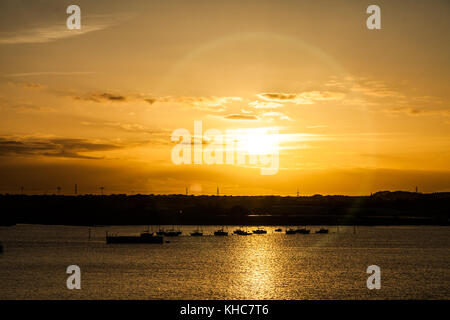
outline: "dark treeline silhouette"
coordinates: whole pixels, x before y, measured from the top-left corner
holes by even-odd
[[[81,195],[75,196],[53,195],[0,195],[0,225],[11,225],[19,223],[38,224],[89,225],[173,224],[210,225],[335,225],[449,225],[450,217],[450,193],[437,193],[427,194],[404,192],[399,191],[395,192],[382,191],[369,196],[323,196],[319,195],[304,197],[258,196],[196,196],[174,195]]]

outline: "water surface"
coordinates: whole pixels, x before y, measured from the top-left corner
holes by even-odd
[[[89,241],[89,227],[27,225],[0,228],[0,239],[5,247],[5,252],[0,255],[0,299],[450,299],[450,227],[358,227],[355,235],[352,227],[330,228],[330,234],[290,235],[275,233],[276,226],[267,227],[268,235],[215,237],[211,235],[215,227],[203,227],[204,237],[187,236],[197,227],[185,226],[181,227],[185,236],[166,238],[171,243],[131,245],[105,245],[105,232],[124,234],[138,233],[147,228],[140,226],[106,227],[92,227]],[[73,264],[81,268],[81,290],[67,290],[66,285],[66,267]],[[367,267],[374,264],[380,266],[382,274],[382,285],[380,290],[367,290]],[[236,227],[229,227],[228,231],[232,231]],[[319,228],[311,227],[312,231]]]

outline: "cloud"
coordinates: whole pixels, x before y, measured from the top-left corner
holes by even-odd
[[[417,91],[409,86],[407,81],[399,81],[395,83],[390,83],[365,77],[349,77],[341,78],[333,77],[324,85],[333,90],[338,90],[347,92],[347,96],[341,102],[346,105],[357,105],[366,107],[370,107],[372,111],[384,113],[390,115],[398,115],[402,114],[410,116],[423,116],[440,115],[445,117],[450,115],[450,113],[444,104],[444,100],[440,97],[421,94],[417,95]]]
[[[168,130],[160,130],[152,129],[144,125],[136,123],[113,122],[89,122],[83,121],[85,122],[80,123],[85,126],[89,126],[101,128],[107,128],[120,129],[118,130],[134,133],[160,134],[169,135],[170,131]]]
[[[406,96],[391,86],[380,80],[375,80],[363,77],[347,77],[342,79],[333,78],[328,81],[325,85],[326,87],[333,88],[340,90],[344,90],[352,93],[361,94],[368,97],[377,98],[395,98],[400,99]]]
[[[95,74],[95,72],[72,71],[63,72],[55,71],[44,71],[42,72],[32,72],[18,73],[8,74],[5,76],[12,77],[20,77],[39,76],[65,76],[84,75]]]
[[[90,101],[99,103],[108,101],[113,102],[123,102],[127,100],[126,96],[107,93],[95,93],[85,96],[78,96],[72,97],[76,100]]]
[[[282,102],[286,101],[290,102],[294,101],[298,94],[275,93],[260,93],[262,94],[257,94],[258,97],[264,100],[269,101],[278,101]]]
[[[434,96],[406,94],[407,81],[402,81],[395,85],[384,82],[384,81],[361,77],[346,77],[344,78],[332,77],[325,85],[324,90],[314,90],[297,93],[269,92],[256,94],[261,101],[255,100],[247,104],[254,109],[274,109],[282,107],[285,103],[300,104],[314,104],[322,102],[329,102],[334,101],[344,105],[357,105],[375,108],[374,110],[384,112],[390,114],[405,114],[413,116],[440,115],[446,117],[450,115],[448,108],[444,108],[444,102],[442,98]],[[290,120],[288,116],[278,113],[266,112],[257,116],[261,119],[270,117],[287,120]],[[396,106],[386,109],[386,105]]]
[[[244,114],[232,114],[224,117],[225,119],[232,120],[258,120],[258,117],[254,115]]]
[[[283,107],[283,104],[274,102],[260,101],[255,101],[247,103],[249,106],[256,109],[271,109]]]
[[[274,119],[284,120],[293,121],[292,119],[283,113],[281,112],[276,112],[270,111],[272,112],[266,112],[261,115],[262,118],[266,118],[270,120],[276,120]]]
[[[67,28],[65,23],[57,22],[48,23],[44,26],[42,22],[37,22],[31,25],[21,25],[21,29],[6,31],[0,33],[0,44],[7,45],[38,43],[45,43],[78,36],[97,31],[103,30],[120,23],[130,18],[132,16],[125,14],[100,14],[98,15],[83,16],[81,29],[70,30]]]
[[[20,87],[28,89],[42,89],[47,87],[38,83],[32,82],[18,81],[14,81],[10,80],[12,81],[8,81],[9,84]]]
[[[345,98],[346,94],[341,92],[323,91],[308,91],[310,92],[305,92],[300,94],[300,98],[305,100],[314,102],[319,101],[332,101],[341,100]]]
[[[174,99],[174,101],[181,103],[183,103],[194,106],[217,107],[219,107],[225,104],[243,100],[239,97],[219,97],[213,96],[211,97],[179,97]]]
[[[196,106],[209,106],[213,107],[216,106],[220,106],[223,104],[230,103],[243,100],[239,97],[219,97],[213,96],[209,97],[195,96],[185,96],[177,97],[167,96],[165,97],[156,97],[144,98],[144,100],[150,104],[171,102],[180,103]]]
[[[145,98],[144,101],[145,101],[151,105],[155,104],[153,103],[161,102],[158,98],[154,97],[150,98]]]
[[[406,114],[412,116],[426,116],[431,115],[450,116],[450,111],[448,110],[436,109],[425,108],[409,107],[393,107],[391,108],[386,108],[382,110],[382,111],[386,113],[395,115],[402,114]]]
[[[193,107],[196,109],[206,111],[221,112],[225,111],[225,105],[230,104],[236,102],[242,101],[242,98],[238,97],[222,97],[212,96],[208,97],[196,96],[188,96],[174,97],[168,96],[166,97],[156,97],[144,98],[144,101],[152,105],[158,103],[174,103],[186,105]]]
[[[31,103],[18,103],[0,102],[0,110],[8,110],[12,111],[16,113],[50,113],[57,112],[57,108],[51,107],[47,105],[43,105]]]
[[[99,93],[91,93],[84,95],[71,96],[76,100],[96,102],[96,103],[113,102],[142,101],[152,105],[159,103],[172,103],[186,105],[201,110],[220,112],[225,110],[225,105],[241,101],[243,99],[239,97],[195,96],[186,96],[174,97],[170,96],[156,97],[143,94],[114,94],[106,92],[101,92]]]
[[[88,25],[84,26],[84,24],[80,30],[70,30],[64,25],[58,24],[60,25],[56,25],[26,29],[9,33],[0,34],[0,44],[13,44],[36,43],[44,43],[66,38],[83,35],[84,34],[105,29],[112,25],[110,24]]]
[[[126,132],[131,134],[135,134],[134,136],[139,138],[136,140],[127,142],[127,147],[133,146],[152,145],[171,145],[170,137],[173,130],[172,129],[158,128],[153,128],[140,124],[136,123],[114,122],[92,122],[84,121],[80,123],[84,126],[88,126],[100,130],[104,133],[108,129],[118,131]]]
[[[88,156],[79,153],[102,151],[108,151],[122,148],[116,144],[94,142],[84,139],[49,138],[16,138],[0,137],[0,156],[8,156],[12,155],[17,156],[35,156],[58,157],[68,158],[89,159],[101,159],[100,157]]]
[[[345,94],[341,92],[325,91],[306,91],[308,92],[296,93],[261,93],[256,95],[260,98],[265,101],[272,102],[302,104],[313,104],[317,102],[324,101],[332,101],[341,100],[345,98]]]
[[[406,97],[399,92],[388,87],[384,82],[378,81],[370,80],[372,81],[363,81],[360,83],[355,83],[351,86],[350,90],[354,92],[359,92],[364,94],[370,96],[381,98],[401,98]]]
[[[315,129],[326,128],[329,126],[325,125],[309,125],[311,126],[306,126],[306,128],[311,129]]]

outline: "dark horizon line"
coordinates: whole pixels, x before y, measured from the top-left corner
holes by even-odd
[[[111,196],[172,196],[195,197],[265,197],[300,198],[315,197],[319,196],[324,197],[330,196],[349,197],[370,197],[376,195],[398,193],[422,195],[445,194],[450,194],[450,191],[422,192],[399,190],[380,190],[370,194],[358,195],[334,194],[322,194],[318,193],[310,195],[281,195],[277,194],[257,195],[249,195],[215,194],[194,194],[172,193],[111,193],[107,194],[91,193],[74,193],[70,194],[46,193],[0,193],[0,196],[56,196],[65,197],[88,196],[104,196],[102,197]]]

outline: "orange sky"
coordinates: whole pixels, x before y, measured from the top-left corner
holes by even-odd
[[[222,194],[266,194],[295,195],[298,186],[301,194],[366,194],[380,190],[414,190],[416,184],[423,192],[450,191],[450,61],[450,5],[448,1],[378,1],[382,17],[382,30],[367,30],[365,20],[368,1],[347,1],[338,5],[335,1],[177,1],[77,1],[82,13],[82,27],[79,31],[66,29],[66,8],[72,1],[20,2],[7,0],[0,5],[0,192],[19,192],[21,185],[28,193],[54,193],[58,185],[69,195],[77,182],[80,192],[98,193],[101,185],[109,193],[184,193],[186,185],[193,194],[215,194],[218,185]],[[173,130],[184,128],[193,134],[195,121],[202,121],[203,131],[215,129],[223,133],[230,129],[239,132],[249,152],[266,151],[268,138],[260,131],[278,129],[279,170],[276,175],[261,176],[260,165],[217,165],[173,164],[170,153],[176,143],[170,140]]]

